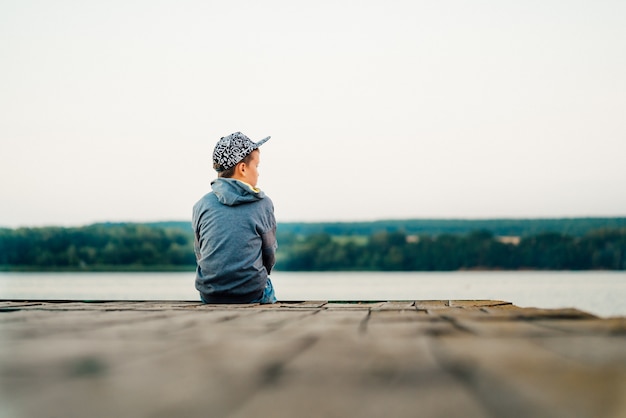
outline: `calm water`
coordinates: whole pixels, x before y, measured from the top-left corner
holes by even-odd
[[[279,300],[413,300],[452,299],[495,299],[509,301],[519,306],[549,308],[573,307],[602,316],[626,316],[626,272],[407,272],[391,273],[369,272],[341,272],[307,273],[275,272],[272,276]],[[119,300],[198,300],[194,286],[194,273],[0,273],[0,299]]]

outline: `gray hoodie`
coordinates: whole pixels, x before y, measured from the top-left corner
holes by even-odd
[[[211,183],[212,191],[200,199],[193,207],[192,224],[195,235],[194,249],[197,261],[196,288],[207,303],[248,303],[262,296],[268,277],[275,262],[276,240],[276,226],[273,203],[262,191],[254,191],[247,184],[231,178],[218,178]]]

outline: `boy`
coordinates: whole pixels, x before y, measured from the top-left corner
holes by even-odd
[[[212,191],[200,199],[193,207],[192,223],[195,235],[194,247],[197,263],[195,286],[203,303],[275,303],[276,299],[269,275],[275,263],[276,239],[276,226],[273,203],[257,186],[260,157],[259,147],[271,137],[255,143],[239,131],[220,139],[216,144],[213,154],[213,166],[219,177],[211,183]]]

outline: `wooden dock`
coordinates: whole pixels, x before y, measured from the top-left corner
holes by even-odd
[[[428,301],[343,303],[319,301],[280,303],[273,305],[204,305],[193,302],[76,302],[0,301],[0,417],[103,417],[391,417],[577,417],[626,418],[626,318],[601,319],[575,309],[549,310],[519,307],[500,301]]]

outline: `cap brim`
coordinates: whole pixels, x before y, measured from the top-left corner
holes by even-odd
[[[272,137],[270,136],[267,137],[255,143],[255,147],[257,148],[259,147],[266,142]]]

